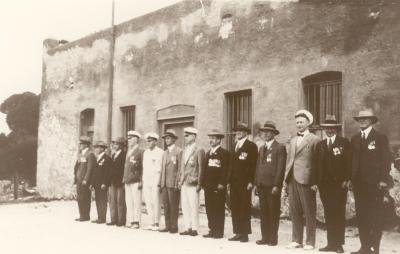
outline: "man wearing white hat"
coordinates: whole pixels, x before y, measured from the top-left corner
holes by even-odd
[[[198,130],[192,127],[184,128],[185,149],[183,153],[183,158],[180,176],[179,186],[181,190],[181,199],[182,211],[186,230],[179,235],[186,235],[195,236],[198,234],[199,214],[199,192],[201,189],[201,181],[200,177],[204,167],[204,162],[205,154],[204,150],[198,147],[195,143],[198,132]]]
[[[309,131],[309,127],[313,122],[313,115],[308,111],[303,109],[296,112],[295,117],[298,133],[290,139],[290,142],[287,159],[285,180],[288,186],[289,196],[289,210],[292,222],[292,241],[287,247],[293,249],[302,247],[306,250],[313,250],[315,246],[316,222],[316,207],[317,175],[317,145],[321,139]],[[303,246],[304,217],[306,228],[306,244]]]
[[[353,187],[361,246],[360,250],[352,253],[356,254],[371,253],[379,253],[384,216],[382,212],[384,211],[384,197],[387,193],[388,189],[393,182],[389,173],[391,168],[391,156],[387,137],[373,128],[373,126],[378,120],[371,110],[362,110],[354,119],[359,123],[360,131],[351,138],[352,154],[352,176],[351,180]]]
[[[160,179],[163,150],[158,147],[157,144],[159,137],[156,133],[151,132],[144,135],[148,145],[148,149],[145,150],[143,154],[143,190],[144,198],[146,206],[147,213],[150,218],[150,225],[145,229],[152,230],[159,230],[160,208],[160,192],[158,187]]]
[[[141,214],[142,192],[142,174],[143,170],[142,165],[143,150],[139,148],[139,140],[141,136],[139,132],[133,130],[129,130],[127,134],[128,134],[128,150],[126,156],[124,170],[123,182],[125,185],[125,198],[127,211],[126,212],[126,226],[135,228],[135,229],[139,228],[140,224]]]

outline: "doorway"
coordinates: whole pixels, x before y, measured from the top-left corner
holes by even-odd
[[[179,119],[172,121],[162,121],[160,125],[161,126],[160,131],[161,136],[164,134],[167,129],[173,129],[176,133],[178,137],[175,144],[183,149],[184,147],[184,128],[189,127],[193,127],[193,125],[194,119],[182,119],[180,122]],[[163,142],[162,146],[165,150],[166,146],[163,140],[162,142]]]

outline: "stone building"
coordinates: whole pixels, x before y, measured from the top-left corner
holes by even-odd
[[[185,126],[194,126],[199,129],[199,144],[206,148],[208,144],[207,133],[212,127],[226,131],[225,147],[232,147],[232,129],[239,119],[252,126],[252,139],[258,141],[258,128],[267,119],[274,120],[281,133],[277,140],[285,142],[295,133],[294,112],[300,108],[308,108],[315,116],[314,130],[322,136],[319,126],[326,114],[334,114],[343,124],[343,135],[349,137],[358,129],[352,117],[365,107],[372,108],[380,118],[377,128],[388,134],[392,146],[400,144],[400,105],[398,101],[400,94],[400,5],[389,2],[352,0],[320,1],[245,1],[187,0],[75,41],[61,44],[53,40],[45,40],[43,58],[43,79],[40,114],[37,185],[42,196],[52,198],[70,197],[73,193],[73,169],[78,147],[78,137],[82,134],[90,135],[95,140],[109,140],[118,136],[124,136],[127,130],[135,129],[142,133],[153,131],[162,133],[165,128],[175,128],[181,136]]]

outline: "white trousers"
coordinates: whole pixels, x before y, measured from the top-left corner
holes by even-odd
[[[126,224],[129,225],[133,222],[139,222],[140,224],[141,214],[142,192],[138,187],[139,187],[139,183],[132,183],[130,184],[125,184],[125,199],[127,211],[126,212]]]
[[[183,185],[181,191],[181,203],[184,222],[186,229],[198,230],[199,220],[199,194],[196,190],[196,186],[191,186]]]
[[[160,217],[160,194],[159,189],[157,186],[153,186],[149,185],[151,186],[144,186],[143,188],[144,200],[146,205],[146,209],[149,217],[150,219],[150,224],[152,224],[159,223]]]

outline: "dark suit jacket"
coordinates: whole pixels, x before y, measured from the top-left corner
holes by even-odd
[[[211,154],[211,150],[208,151],[205,156],[205,168],[201,177],[201,186],[205,188],[212,189],[216,189],[219,184],[223,185],[225,188],[227,181],[227,176],[229,168],[229,152],[221,147],[220,147],[214,152],[216,153]]]
[[[124,168],[126,156],[126,153],[122,150],[118,155],[117,157],[112,157],[110,168],[108,176],[108,181],[107,185],[109,186],[113,185],[114,186],[119,187],[123,185],[122,181],[124,173]]]
[[[352,152],[352,182],[356,183],[361,182],[371,184],[377,184],[380,182],[386,182],[389,186],[392,182],[389,174],[391,167],[391,156],[387,137],[374,129],[372,129],[368,136],[366,141],[361,142],[361,132],[360,132],[353,136],[351,140]]]
[[[287,153],[284,145],[274,141],[268,151],[264,144],[260,149],[258,155],[255,180],[255,185],[260,186],[266,187],[270,187],[275,186],[281,188],[284,178]]]
[[[178,147],[175,145],[171,152],[167,149],[164,152],[162,160],[161,174],[160,179],[160,184],[159,184],[161,188],[165,187],[170,188],[178,188],[178,186],[180,178],[180,170],[182,162],[182,148]]]
[[[254,182],[255,171],[256,167],[258,150],[257,145],[250,141],[246,139],[241,148],[236,151],[232,152],[230,162],[230,170],[228,180],[229,183],[232,184],[246,185]]]
[[[80,184],[84,181],[86,181],[88,185],[89,183],[90,185],[91,175],[96,165],[96,158],[92,151],[89,148],[85,153],[84,155],[80,154],[78,156],[74,169],[75,183]]]
[[[143,153],[144,151],[138,147],[137,146],[131,154],[129,154],[129,149],[126,156],[126,158],[124,168],[123,184],[127,184],[140,182],[142,181],[143,167]]]
[[[193,150],[191,154],[189,155],[187,160],[182,162],[180,174],[180,185],[187,184],[187,185],[196,186],[200,185],[200,177],[202,173],[201,173],[204,169],[204,160],[205,154],[204,150],[196,146]],[[185,160],[184,155],[184,150],[182,156],[183,160]]]
[[[351,149],[350,142],[345,138],[338,136],[336,136],[335,140],[330,150],[328,150],[327,139],[323,140],[317,144],[317,154],[318,160],[317,169],[318,181],[318,185],[322,185],[325,183],[341,183],[350,180],[351,174]]]
[[[92,174],[90,184],[94,187],[99,187],[104,184],[105,185],[107,185],[108,180],[108,176],[110,168],[112,162],[110,157],[106,154],[104,153],[102,157],[97,159],[96,163],[97,162]]]

